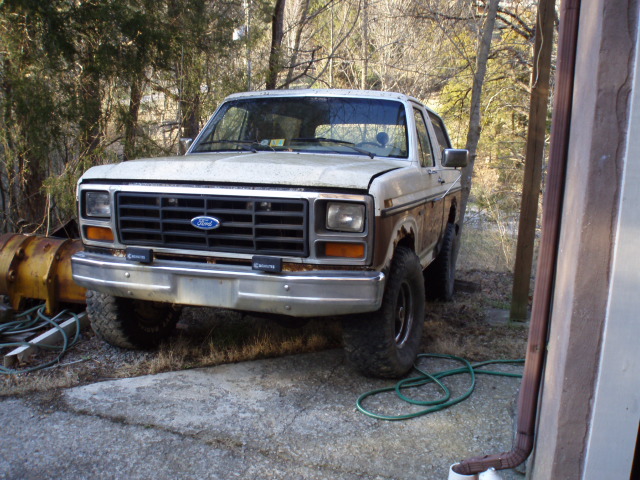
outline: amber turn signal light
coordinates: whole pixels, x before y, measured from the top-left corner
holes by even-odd
[[[109,228],[103,227],[87,226],[85,232],[86,238],[90,240],[109,242],[114,242],[114,236],[112,230]]]
[[[325,246],[325,254],[328,256],[337,257],[360,258],[364,258],[365,248],[364,244],[342,243],[327,243]]]

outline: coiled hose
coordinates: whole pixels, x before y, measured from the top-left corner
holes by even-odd
[[[476,374],[481,374],[521,378],[522,374],[497,371],[484,370],[480,367],[496,364],[524,364],[524,359],[506,360],[493,360],[472,364],[465,359],[454,355],[436,354],[419,354],[414,366],[419,375],[401,380],[395,386],[372,390],[361,395],[356,402],[357,409],[364,414],[376,419],[393,421],[406,420],[442,410],[465,400],[473,393],[476,383]],[[363,402],[367,397],[394,391],[400,399],[409,404],[430,407],[416,412],[399,415],[387,415],[376,413],[364,407]],[[457,361],[463,365],[459,368],[432,373],[427,372],[424,368],[419,367],[418,364],[421,358],[439,358]],[[470,386],[466,392],[459,396],[452,399],[450,389],[440,380],[446,377],[461,374],[468,374],[471,380]],[[418,400],[405,395],[404,391],[421,387],[431,383],[436,384],[442,392],[442,396],[434,400]]]
[[[0,324],[0,339],[5,336],[15,335],[37,331],[44,328],[54,328],[58,330],[62,337],[63,341],[62,345],[35,344],[27,341],[17,341],[4,343],[0,342],[0,349],[8,347],[33,346],[43,349],[60,352],[56,358],[50,361],[34,366],[21,369],[13,369],[0,365],[0,373],[12,375],[27,373],[42,369],[58,363],[68,350],[78,342],[81,328],[79,315],[65,309],[52,318],[45,315],[45,305],[43,304],[34,307],[14,316],[15,320],[5,323]],[[76,324],[75,334],[71,340],[69,336],[60,325],[61,320],[67,320],[69,316],[74,317]]]

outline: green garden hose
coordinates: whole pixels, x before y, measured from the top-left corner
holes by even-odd
[[[436,354],[419,354],[414,367],[419,375],[401,380],[395,386],[372,390],[361,395],[356,402],[357,409],[366,415],[376,419],[394,421],[405,420],[442,410],[465,400],[473,393],[476,383],[476,374],[481,374],[521,378],[522,374],[497,371],[484,370],[480,367],[496,364],[524,364],[524,359],[508,360],[493,360],[472,364],[463,358],[452,355]],[[367,397],[394,391],[400,399],[409,404],[430,407],[416,412],[400,415],[384,415],[373,412],[363,406],[363,402]],[[440,358],[457,361],[464,366],[459,368],[432,373],[427,372],[417,364],[421,358]],[[468,374],[471,380],[470,386],[464,394],[452,399],[450,389],[440,380],[446,377],[461,374]],[[442,392],[442,396],[434,400],[425,401],[411,398],[402,391],[412,390],[431,383],[435,384]]]
[[[0,337],[36,331],[46,327],[52,327],[58,330],[63,339],[63,345],[34,344],[30,342],[24,341],[0,343],[0,349],[9,347],[30,346],[34,345],[42,349],[50,350],[59,352],[58,356],[53,360],[34,366],[22,369],[13,369],[0,365],[0,373],[13,375],[31,372],[45,368],[59,362],[69,348],[76,344],[79,338],[81,326],[79,316],[71,311],[64,310],[52,318],[45,315],[45,305],[41,304],[14,316],[15,320],[6,323],[0,324]],[[62,317],[65,321],[71,315],[76,323],[75,336],[70,341],[69,336],[59,324]]]

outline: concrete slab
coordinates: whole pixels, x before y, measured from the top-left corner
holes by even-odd
[[[327,467],[310,468],[285,462],[245,448],[223,444],[217,445],[149,426],[130,425],[97,417],[58,411],[41,414],[19,398],[0,401],[2,427],[0,431],[0,479],[30,480],[143,479],[165,480],[182,479],[210,479],[214,480],[283,478],[319,480],[323,479],[354,480],[362,477],[351,474],[344,474]]]
[[[19,399],[0,402],[0,421],[2,425],[0,463],[0,478],[128,478],[351,479],[446,479],[449,465],[470,456],[506,451],[511,449],[513,400],[519,386],[519,380],[480,376],[474,396],[449,410],[407,421],[391,422],[372,419],[355,410],[355,402],[360,393],[394,383],[360,377],[345,365],[342,350],[323,352],[104,382],[71,389],[63,393],[63,402],[55,413],[44,418]],[[368,403],[386,413],[402,413],[412,409],[389,394]],[[467,389],[468,377],[452,377],[448,382],[454,396]],[[500,472],[504,479],[524,478],[515,472]],[[31,432],[20,433],[20,425],[27,425]],[[51,476],[43,466],[53,466]],[[3,448],[18,443],[20,448]],[[100,467],[100,476],[92,475]]]

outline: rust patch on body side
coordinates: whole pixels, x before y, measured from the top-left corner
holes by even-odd
[[[419,206],[412,209],[393,215],[382,217],[376,217],[375,222],[375,235],[373,261],[373,267],[376,269],[383,269],[388,267],[390,263],[390,258],[388,258],[388,248],[391,241],[393,241],[393,252],[402,242],[410,242],[412,249],[416,250],[420,237],[420,233],[415,231],[413,227],[408,228],[404,223],[407,219],[414,218],[416,223],[420,221],[419,211],[423,210],[424,206]],[[399,223],[401,225],[398,230]]]

